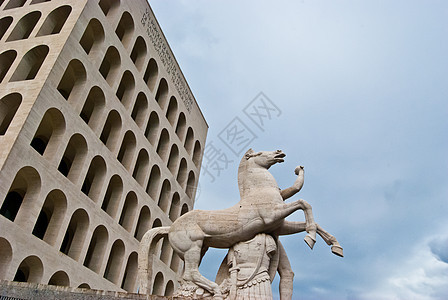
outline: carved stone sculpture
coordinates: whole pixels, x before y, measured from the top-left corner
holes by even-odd
[[[278,254],[276,242],[272,236],[264,233],[260,233],[251,240],[237,243],[230,249],[219,270],[216,281],[221,286],[221,290],[228,295],[226,299],[238,300],[251,299],[267,300],[272,298],[272,294],[271,283],[275,275],[278,264]]]
[[[303,199],[298,200],[288,203],[284,201],[299,192],[303,185],[304,179],[304,170],[302,166],[296,167],[295,172],[298,176],[293,186],[283,190],[279,188],[274,178],[268,170],[274,164],[283,162],[286,155],[280,150],[255,152],[250,148],[242,158],[238,170],[238,182],[241,200],[235,205],[226,209],[214,211],[193,210],[177,219],[171,226],[154,228],[148,231],[142,239],[139,255],[139,281],[141,293],[146,293],[148,284],[151,274],[150,245],[162,237],[168,236],[170,244],[174,250],[184,261],[184,270],[180,289],[182,296],[189,291],[193,292],[203,290],[218,299],[222,299],[226,296],[223,287],[201,275],[198,269],[201,258],[209,247],[232,249],[242,247],[236,244],[242,242],[249,241],[261,233],[265,233],[275,237],[282,235],[288,235],[306,231],[305,241],[312,250],[316,241],[316,233],[320,235],[327,244],[332,246],[331,251],[338,256],[343,256],[342,248],[334,237],[322,229],[314,220],[311,206]],[[281,245],[278,241],[278,271],[280,275],[280,293],[282,299],[290,299],[292,294],[292,271],[287,257]],[[296,222],[286,221],[285,217],[298,210],[303,210],[305,215],[305,222]]]

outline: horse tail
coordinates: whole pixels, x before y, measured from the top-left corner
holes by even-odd
[[[167,237],[170,227],[169,225],[164,227],[158,227],[148,230],[144,235],[141,240],[138,252],[138,277],[139,289],[138,293],[143,294],[148,294],[150,286],[149,284],[151,280],[152,276],[152,264],[153,260],[152,256],[154,253],[154,249],[158,241],[162,238]]]

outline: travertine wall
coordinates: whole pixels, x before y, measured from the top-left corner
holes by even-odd
[[[17,282],[0,281],[0,299],[5,300],[39,300],[60,299],[83,300],[127,300],[125,299],[134,300],[155,300],[182,299],[177,297],[170,297],[125,293],[96,290],[75,288],[56,286],[51,286],[40,284],[33,284]]]
[[[108,290],[136,292],[137,247],[140,239],[149,228],[168,225],[182,214],[192,209],[207,131],[207,125],[146,0],[121,1],[117,0],[0,0],[0,279]],[[153,280],[153,294],[170,295],[177,284],[176,274],[183,267],[180,259],[174,254],[167,241],[159,241]]]

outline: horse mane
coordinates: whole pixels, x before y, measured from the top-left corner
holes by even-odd
[[[261,154],[261,152],[255,152],[251,147],[250,149],[246,151],[241,160],[238,169],[238,185],[241,199],[242,197],[243,199],[243,189],[245,177],[245,174],[247,170],[248,165],[248,161],[250,158],[255,157]]]

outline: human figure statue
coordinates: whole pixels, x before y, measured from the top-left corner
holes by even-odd
[[[303,185],[303,167],[297,167],[295,171],[297,178],[293,186],[283,190],[279,188],[274,178],[268,170],[274,164],[283,162],[286,155],[280,150],[255,152],[250,148],[242,158],[238,170],[238,182],[241,200],[230,208],[213,211],[193,210],[178,218],[171,226],[159,227],[150,230],[143,236],[139,250],[138,275],[141,293],[147,293],[148,284],[151,279],[151,249],[154,241],[167,236],[171,246],[184,262],[181,289],[188,290],[202,289],[216,298],[222,300],[225,296],[219,284],[208,279],[201,275],[198,268],[202,257],[209,247],[229,249],[241,242],[249,241],[260,233],[270,234],[275,237],[282,235],[288,235],[306,231],[305,241],[312,250],[316,241],[316,234],[320,235],[327,244],[331,246],[332,253],[343,257],[342,248],[334,237],[320,227],[314,220],[311,205],[302,199],[287,203],[284,201],[299,192]],[[282,249],[279,254],[278,271],[282,278],[282,272],[289,270],[286,255]],[[285,218],[297,210],[303,210],[305,217],[305,222],[298,222],[286,221]],[[291,289],[283,294],[292,293],[292,286],[284,276],[283,289]],[[283,290],[281,281],[279,290]]]
[[[228,296],[224,299],[235,300],[253,299],[268,300],[272,299],[271,281],[273,280],[271,265],[275,265],[278,260],[277,249],[277,245],[273,237],[265,233],[261,233],[256,235],[253,239],[235,244],[229,251],[217,275],[217,282],[221,287],[223,291],[228,291]]]

